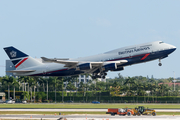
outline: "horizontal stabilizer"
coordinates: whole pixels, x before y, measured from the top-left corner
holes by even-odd
[[[61,60],[69,60],[69,58],[52,58],[54,59],[50,58],[42,57],[41,56],[42,60],[46,61],[50,61]]]
[[[35,70],[13,70],[11,71],[7,71],[5,72],[18,73],[27,73],[37,71]]]

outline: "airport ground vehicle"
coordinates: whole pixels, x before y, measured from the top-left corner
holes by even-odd
[[[100,102],[98,101],[92,101],[93,104],[100,104]]]
[[[6,100],[7,105],[8,104],[12,104],[16,102],[13,100]]]
[[[108,110],[109,111],[105,113],[107,114],[111,114],[113,116],[117,114],[118,115],[124,115],[122,116],[128,115],[129,116],[134,115],[134,111],[130,109],[126,108],[122,108],[118,109],[109,108]]]
[[[155,116],[156,116],[156,111],[153,109],[148,109],[147,107],[147,109],[143,106],[138,106],[138,108],[135,108],[131,110],[134,111],[134,115],[139,115],[137,116],[144,115],[150,115],[148,114]]]

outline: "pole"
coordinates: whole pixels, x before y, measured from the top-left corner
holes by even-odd
[[[63,102],[63,81],[62,83],[62,104]]]
[[[22,82],[22,90],[24,93],[24,84]]]
[[[9,84],[8,87],[8,99],[10,99],[10,95]]]
[[[30,87],[31,95],[31,104],[32,102],[32,87]]]
[[[35,90],[36,86],[34,86],[34,104],[35,102]]]
[[[25,87],[25,93],[26,91],[26,83],[24,83]]]
[[[14,101],[15,99],[15,85],[14,87]]]
[[[174,92],[175,90],[175,71],[174,73]]]
[[[28,84],[28,102],[29,100],[29,82]]]
[[[48,80],[47,82],[47,102],[48,100]]]
[[[55,80],[55,104],[56,102],[56,78]]]

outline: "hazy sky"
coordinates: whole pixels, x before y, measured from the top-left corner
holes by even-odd
[[[116,72],[108,72],[108,77],[115,77],[119,72],[124,76],[139,76],[139,75],[152,77],[150,76],[152,75],[157,78],[164,78],[173,77],[173,71],[175,71],[175,76],[180,78],[180,65],[179,61],[180,57],[180,0],[33,0],[29,1],[21,0],[0,0],[0,58],[0,76],[5,76],[5,60],[9,59],[3,49],[4,47],[13,46],[28,54],[33,57],[43,57],[41,56],[52,58],[74,58],[87,56],[106,52],[114,49],[131,45],[161,40],[165,42],[176,46],[177,50],[168,57],[162,60],[163,66],[161,67],[158,66],[158,60],[126,67],[124,71]]]

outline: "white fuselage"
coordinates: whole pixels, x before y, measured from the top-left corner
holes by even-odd
[[[165,43],[164,43],[161,41],[157,41],[155,42],[147,43],[143,44],[130,46],[117,49],[111,51],[96,55],[85,57],[73,59],[69,59],[68,61],[76,61],[89,63],[87,62],[105,62],[110,61],[127,60],[128,62],[124,64],[119,66],[120,67],[122,67],[134,64],[145,62],[157,59],[162,59],[166,57],[176,49],[176,47],[172,45]],[[87,70],[88,71],[77,71],[77,70],[73,68],[63,67],[65,66],[64,64],[48,62],[40,62],[40,64],[31,67],[27,67],[19,70],[35,70],[34,72],[24,73],[16,73],[16,75],[20,75],[27,76],[25,75],[32,76],[67,76],[85,73],[91,72]]]

